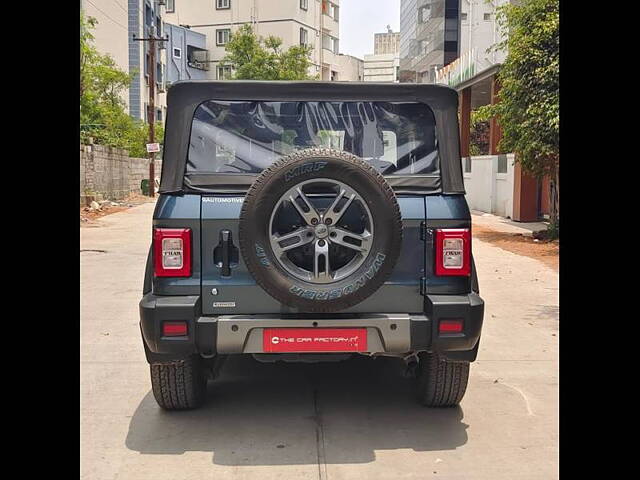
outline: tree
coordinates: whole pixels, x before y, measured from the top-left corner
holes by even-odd
[[[285,51],[282,50],[282,39],[271,35],[265,39],[256,35],[249,24],[245,24],[238,31],[231,35],[229,42],[225,45],[226,54],[221,62],[221,66],[231,66],[234,71],[232,79],[279,80],[307,80],[317,78],[307,74],[311,65],[310,54],[313,48],[309,45],[297,45],[290,47]]]
[[[148,125],[141,121],[130,116],[126,111],[126,105],[122,98],[122,93],[128,89],[135,74],[120,70],[110,56],[100,54],[93,44],[94,37],[90,31],[98,24],[94,17],[85,17],[81,11],[80,22],[80,110],[81,142],[88,142],[90,137],[94,143],[126,149],[131,156],[147,157],[145,146],[148,136]],[[162,143],[163,133],[162,124],[158,122],[155,133]]]
[[[479,118],[488,119],[496,115],[502,129],[503,135],[500,145],[502,151],[514,151],[523,170],[539,178],[548,175],[552,182],[551,197],[550,231],[557,234],[559,227],[559,7],[558,0],[523,0],[515,4],[505,4],[497,10],[497,20],[504,39],[495,48],[507,51],[507,56],[498,75],[501,86],[498,104],[481,107],[477,113]]]

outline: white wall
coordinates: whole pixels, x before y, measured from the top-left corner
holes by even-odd
[[[506,55],[504,51],[494,51],[487,53],[486,50],[491,46],[501,41],[502,39],[499,33],[499,27],[496,20],[496,8],[508,2],[510,0],[462,0],[460,13],[466,13],[466,19],[460,21],[460,53],[461,55],[475,48],[478,53],[476,72],[479,72],[497,63],[502,63]],[[489,14],[489,18],[485,20],[485,14]]]
[[[465,160],[462,159],[464,181],[467,201],[470,209],[512,218],[513,214],[514,154],[507,154],[507,173],[498,173],[498,155],[475,156],[471,157],[471,173],[464,172]]]

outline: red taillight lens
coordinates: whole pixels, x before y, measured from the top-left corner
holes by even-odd
[[[469,229],[436,229],[436,236],[435,255],[436,259],[435,270],[436,275],[443,276],[469,276],[471,272],[470,263],[471,237]]]
[[[448,320],[440,320],[439,325],[439,333],[461,333],[463,330],[463,320],[453,319]]]
[[[164,322],[163,325],[162,336],[187,336],[187,323],[183,321],[178,322]]]
[[[187,277],[191,276],[191,229],[184,229],[155,228],[154,231],[154,266],[155,276],[160,277]]]

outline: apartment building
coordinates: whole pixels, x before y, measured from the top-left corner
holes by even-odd
[[[337,58],[338,70],[338,76],[331,80],[344,81],[363,81],[364,77],[364,64],[363,60],[354,56],[345,54],[339,54]]]
[[[437,69],[435,83],[445,83],[454,86],[467,81],[480,74],[500,65],[505,60],[506,52],[493,50],[489,51],[490,47],[502,41],[500,30],[496,20],[496,8],[510,1],[508,0],[461,0],[460,23],[461,38],[460,47],[461,53],[459,58],[442,68]]]
[[[208,79],[226,79],[231,71],[220,66],[220,60],[225,56],[225,46],[233,32],[237,31],[243,24],[251,24],[258,35],[265,37],[271,35],[282,38],[284,48],[300,44],[310,44],[313,48],[311,55],[312,66],[309,73],[323,80],[358,80],[351,77],[357,69],[351,68],[344,70],[345,61],[339,56],[339,15],[340,9],[338,0],[166,0],[166,14],[165,21],[174,25],[182,26],[206,36],[206,48],[210,54],[206,62],[211,65],[206,74]]]
[[[400,32],[393,32],[389,26],[387,26],[387,32],[383,33],[374,33],[374,55],[387,54],[394,54],[399,52]]]
[[[184,80],[202,80],[207,79],[207,72],[210,70],[209,55],[207,48],[205,35],[184,27],[165,23],[165,33],[168,38],[166,49],[166,84],[168,88],[173,82]]]
[[[400,33],[391,31],[388,26],[388,31],[384,33],[374,33],[374,54],[365,55],[364,60],[364,81],[369,82],[397,82],[398,78],[400,65],[399,50],[399,43]]]
[[[150,65],[152,43],[147,41],[140,41],[135,39],[155,37],[165,37],[165,31],[163,21],[165,1],[151,0],[128,0],[128,20],[129,72],[135,74],[129,89],[129,112],[132,117],[147,121],[148,115],[148,106],[150,102],[150,69],[155,68],[155,93],[154,97],[155,111],[155,117],[157,121],[164,121],[166,110],[166,87],[165,76],[166,54],[167,42],[155,42],[155,65]]]
[[[460,56],[460,22],[461,0],[401,0],[400,25],[400,81],[404,82],[427,83],[434,83],[437,70],[447,65]]]

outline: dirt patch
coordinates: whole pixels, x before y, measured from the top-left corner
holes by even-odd
[[[153,202],[154,200],[149,197],[138,194],[133,194],[123,200],[114,203],[118,204],[117,206],[103,205],[99,210],[91,210],[87,207],[80,207],[80,226],[96,226],[99,224],[98,219],[107,215],[127,210],[131,207],[145,203]]]
[[[492,244],[498,247],[516,254],[530,257],[541,261],[555,270],[559,272],[559,240],[550,241],[544,240],[535,241],[534,238],[528,237],[518,234],[499,232],[483,226],[474,223],[472,227],[473,237]]]

